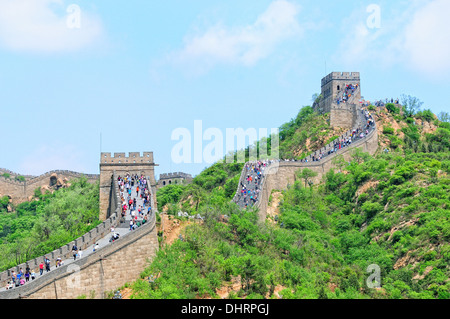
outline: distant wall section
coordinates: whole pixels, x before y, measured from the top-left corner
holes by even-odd
[[[5,196],[9,196],[12,200],[14,204],[18,204],[27,201],[31,200],[35,190],[40,187],[43,193],[47,190],[56,189],[60,187],[65,187],[69,185],[71,180],[86,176],[88,183],[96,183],[99,179],[99,174],[86,174],[64,170],[55,170],[36,177],[26,176],[24,181],[17,181],[12,174],[9,178],[0,175],[0,197]]]

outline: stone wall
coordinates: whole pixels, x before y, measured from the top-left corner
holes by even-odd
[[[341,104],[340,107],[334,104],[330,111],[330,126],[334,128],[342,128],[349,129],[354,128],[357,123],[357,104]]]
[[[66,265],[53,270],[49,273],[30,282],[23,286],[17,287],[11,290],[0,292],[0,299],[15,299],[19,298],[42,299],[66,299],[75,298],[83,295],[87,297],[104,298],[107,292],[118,288],[128,282],[135,280],[151,259],[155,256],[159,246],[156,227],[156,214],[152,214],[152,220],[148,223],[122,237],[117,241],[108,244],[92,254]],[[157,205],[155,197],[156,189],[156,183],[154,177],[154,166],[152,153],[145,153],[142,157],[137,153],[130,153],[129,159],[131,163],[122,164],[123,153],[119,153],[117,157],[112,158],[103,152],[101,157],[107,161],[99,166],[104,169],[100,177],[100,204],[106,205],[110,213],[101,224],[79,238],[45,255],[26,262],[6,271],[0,273],[0,284],[3,288],[10,279],[12,269],[17,273],[21,267],[24,271],[27,266],[38,275],[40,262],[47,256],[53,266],[58,258],[65,260],[71,258],[71,249],[74,244],[83,250],[109,234],[111,226],[117,227],[120,222],[121,205],[117,179],[119,175],[129,173],[144,174],[150,181],[151,203],[156,213]],[[32,178],[35,182],[42,181],[54,176],[56,172],[50,172],[36,178]],[[18,192],[25,188],[16,181],[9,181],[8,185],[16,185]],[[87,178],[98,180],[98,175],[92,175]],[[102,193],[102,182],[107,191]],[[72,171],[68,176],[77,177]]]
[[[92,254],[52,271],[41,278],[32,281],[23,286],[17,287],[11,290],[0,292],[0,299],[16,299],[20,298],[39,299],[73,299],[83,295],[89,298],[104,299],[107,293],[119,288],[128,282],[134,281],[156,255],[158,248],[158,242],[155,217],[151,222],[140,227],[120,239],[101,248]]]
[[[106,236],[110,231],[111,226],[117,227],[120,221],[115,214],[87,233],[73,241],[43,256],[38,257],[16,266],[0,273],[0,287],[5,287],[11,276],[11,271],[14,270],[17,274],[21,267],[24,271],[28,265],[32,271],[39,274],[39,265],[44,259],[45,256],[50,259],[52,265],[56,265],[56,258],[62,258],[62,260],[71,258],[72,254],[71,248],[75,244],[79,249],[83,250],[92,245],[100,239]]]
[[[351,157],[351,151],[356,148],[359,148],[363,151],[372,155],[375,154],[378,148],[378,134],[376,128],[365,138],[355,142],[349,147],[343,149],[331,156],[326,157],[319,162],[310,162],[306,163],[296,162],[283,162],[283,161],[270,165],[265,174],[261,188],[262,190],[259,199],[258,204],[260,220],[264,221],[266,217],[266,213],[269,200],[272,190],[286,190],[289,185],[293,185],[295,181],[295,174],[299,169],[308,168],[318,173],[318,175],[313,179],[313,183],[317,184],[321,181],[323,177],[330,169],[335,167],[332,160],[337,156],[342,155],[347,162]]]
[[[0,197],[5,196],[9,196],[15,205],[29,200],[34,194],[35,189],[39,188],[46,189],[50,189],[52,186],[52,180],[54,179],[63,184],[70,182],[70,180],[82,177],[82,176],[86,177],[89,183],[94,183],[98,181],[100,175],[94,174],[85,174],[71,171],[61,170],[55,170],[36,177],[26,177],[26,181],[22,182],[18,181],[13,178],[6,178],[0,175]]]
[[[100,164],[100,214],[99,219],[104,220],[114,213],[111,209],[111,201],[114,196],[111,188],[113,184],[112,181],[114,172],[118,176],[124,176],[128,174],[132,175],[136,174],[140,176],[143,175],[149,178],[149,183],[156,203],[156,183],[154,171],[154,167],[159,166],[153,162],[153,152],[144,152],[142,157],[139,152],[130,152],[128,156],[124,153],[114,153],[114,157],[109,153],[101,153]],[[156,210],[157,206],[152,208]]]

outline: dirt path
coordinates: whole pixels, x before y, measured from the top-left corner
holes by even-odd
[[[181,221],[172,216],[170,218],[169,215],[164,214],[162,218],[163,218],[164,226],[164,243],[170,245],[178,238],[182,230],[188,225],[192,223],[191,221]]]
[[[274,191],[271,195],[272,197],[271,201],[268,207],[267,208],[267,216],[271,221],[272,223],[276,223],[275,218],[275,216],[279,215],[280,211],[279,205],[283,195],[281,191]]]

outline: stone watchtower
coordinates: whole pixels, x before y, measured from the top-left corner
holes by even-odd
[[[187,184],[191,183],[193,179],[191,175],[186,173],[180,172],[176,172],[174,173],[170,173],[160,174],[160,179],[159,179],[157,187],[160,188],[168,185],[175,184]]]
[[[330,125],[333,127],[337,127],[352,128],[356,121],[356,109],[358,106],[361,98],[360,79],[360,72],[333,72],[321,79],[321,99],[317,102],[314,103],[313,108],[318,112],[322,114],[326,113],[330,113]],[[343,98],[347,85],[352,85],[353,87],[357,87],[354,91],[352,97],[348,99],[345,103],[338,103],[337,101]]]
[[[100,167],[100,220],[104,220],[113,214],[117,205],[117,195],[114,186],[115,181],[113,177],[124,176],[128,174],[148,177],[148,181],[152,191],[154,202],[156,204],[156,183],[154,171],[154,167],[159,165],[154,163],[153,152],[144,152],[141,157],[140,152],[130,152],[128,156],[123,153],[114,153],[113,158],[110,153],[105,153],[101,152]],[[154,207],[154,211],[158,208]]]

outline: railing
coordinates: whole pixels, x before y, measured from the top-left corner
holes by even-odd
[[[0,291],[0,299],[15,299],[25,297],[60,279],[73,273],[75,269],[81,270],[85,267],[87,267],[101,259],[109,256],[119,249],[128,245],[134,244],[137,239],[150,232],[154,231],[156,224],[156,219],[154,213],[149,222],[124,235],[118,240],[113,242],[109,242],[87,256],[78,259],[70,263],[65,264],[55,269],[48,273],[41,276],[38,275],[35,280],[31,280],[24,285],[7,290]]]
[[[40,257],[34,258],[0,273],[0,288],[4,288],[11,278],[11,273],[14,269],[17,275],[21,267],[25,271],[27,266],[38,274],[40,261],[47,257],[54,266],[57,258],[68,259],[71,257],[72,253],[71,249],[74,244],[81,250],[84,250],[98,241],[110,233],[111,226],[117,227],[120,222],[121,210],[120,196],[115,171],[112,178],[113,180],[113,195],[116,199],[115,207],[113,212],[109,218],[108,218],[99,225],[80,237],[71,242]]]
[[[36,273],[39,273],[39,265],[42,260],[47,257],[54,266],[57,258],[66,259],[70,259],[72,254],[71,248],[75,244],[79,249],[84,250],[111,232],[109,227],[117,225],[118,218],[115,214],[82,236],[69,243],[42,256],[35,258],[4,271],[0,273],[0,288],[4,288],[11,279],[11,273],[14,269],[17,275],[21,267],[25,273],[27,266]]]

